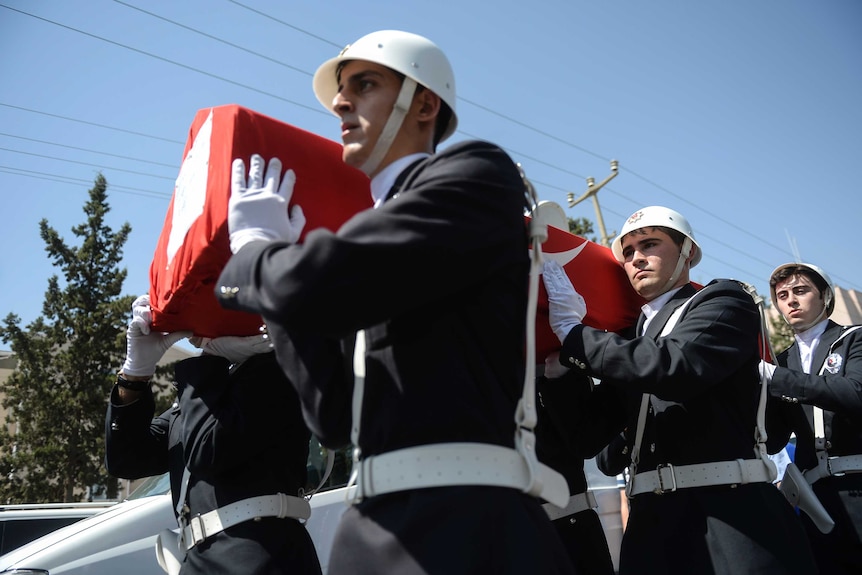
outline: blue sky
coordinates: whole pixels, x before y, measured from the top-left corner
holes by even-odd
[[[468,0],[344,2],[243,0],[80,0],[0,0],[0,189],[4,214],[0,228],[0,319],[14,311],[26,324],[39,316],[49,276],[59,272],[47,258],[37,225],[43,217],[70,243],[78,244],[70,228],[84,221],[83,204],[99,170],[109,182],[110,226],[129,222],[134,230],[125,248],[126,294],[142,294],[148,289],[148,269],[180,165],[188,129],[197,109],[234,102],[336,141],[339,122],[319,105],[311,91],[311,76],[319,64],[362,35],[378,29],[403,29],[430,37],[450,56],[457,79],[459,130],[448,143],[477,137],[498,143],[523,165],[542,198],[560,203],[570,217],[596,218],[591,201],[567,208],[567,192],[580,197],[590,176],[600,181],[610,174],[610,159],[619,160],[620,172],[598,195],[608,233],[616,231],[633,211],[647,205],[668,205],[688,216],[705,256],[691,277],[701,283],[720,276],[744,279],[765,293],[772,268],[797,257],[823,266],[841,288],[862,290],[862,267],[856,246],[862,214],[859,166],[862,161],[862,4],[856,0],[729,0],[697,3],[678,0],[556,1]]]

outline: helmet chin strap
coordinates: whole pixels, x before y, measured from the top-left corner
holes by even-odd
[[[679,278],[683,270],[685,262],[691,252],[692,246],[692,241],[687,237],[686,237],[681,247],[677,264],[673,273],[666,284],[662,292],[665,293],[674,287],[675,283]]]
[[[391,146],[402,124],[411,104],[417,85],[415,81],[408,77],[404,77],[401,89],[388,119],[370,155],[360,169],[370,177],[376,170]]]

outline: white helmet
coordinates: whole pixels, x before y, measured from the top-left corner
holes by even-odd
[[[686,218],[674,210],[660,206],[648,206],[637,211],[628,218],[619,234],[612,243],[612,251],[618,262],[623,263],[625,260],[622,253],[622,240],[629,232],[648,227],[663,227],[672,229],[681,233],[689,240],[694,251],[690,266],[693,267],[701,261],[702,251],[696,240],[691,226]],[[687,256],[688,249],[683,249]]]
[[[827,287],[823,296],[825,307],[825,317],[829,317],[834,309],[834,285],[829,275],[821,268],[813,264],[798,262],[793,262],[784,264],[779,266],[771,273],[769,282],[772,301],[774,305],[776,298],[775,288],[778,282],[776,275],[785,270],[792,268],[801,268],[810,272],[820,277],[826,283]]]
[[[384,30],[371,33],[344,48],[338,56],[323,63],[314,74],[313,87],[316,97],[327,110],[332,110],[332,102],[338,91],[337,69],[341,62],[352,60],[363,60],[383,65],[413,80],[436,94],[448,105],[452,112],[451,119],[440,139],[442,141],[453,134],[457,125],[455,81],[453,72],[448,59],[438,46],[426,38],[415,34],[394,30]]]

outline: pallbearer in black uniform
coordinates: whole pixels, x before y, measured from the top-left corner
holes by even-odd
[[[514,415],[525,380],[524,350],[529,266],[524,184],[516,164],[497,146],[481,141],[460,142],[436,154],[436,145],[455,131],[455,82],[449,62],[437,46],[423,37],[399,31],[381,31],[365,36],[322,65],[313,77],[317,99],[340,118],[344,161],[369,175],[376,206],[351,218],[339,231],[311,230],[300,245],[292,245],[302,218],[285,214],[294,174],[282,175],[279,161],[252,157],[247,177],[244,162],[235,162],[229,223],[233,255],[215,289],[224,306],[262,314],[275,341],[278,357],[300,394],[307,423],[327,447],[357,444],[355,504],[345,512],[334,542],[328,573],[469,574],[571,573],[575,572],[537,497],[524,493],[525,454],[516,451]],[[354,351],[343,341],[363,332],[365,377],[354,387],[353,371],[343,367]]]
[[[636,211],[624,224],[611,249],[637,292],[647,300],[633,340],[581,324],[587,308],[562,269],[548,262],[544,276],[549,295],[551,327],[563,343],[558,358],[550,357],[552,367],[564,366],[602,379],[591,400],[597,404],[593,412],[597,417],[599,400],[613,391],[624,393],[616,408],[605,411],[604,421],[616,421],[616,434],[626,429],[624,452],[631,458],[630,513],[621,548],[620,574],[809,574],[817,572],[800,521],[771,481],[775,473],[763,441],[756,445],[760,399],[765,390],[759,371],[760,316],[753,299],[736,280],[718,280],[698,291],[689,282],[689,271],[702,257],[689,222],[678,212],[658,205]]]
[[[842,326],[829,319],[834,309],[834,288],[828,274],[816,265],[805,263],[789,263],[777,267],[770,277],[771,300],[794,333],[794,343],[777,356],[778,367],[769,366],[771,403],[768,415],[768,428],[771,450],[780,450],[789,439],[792,431],[796,434],[795,463],[835,524],[831,531],[823,533],[805,512],[801,515],[821,572],[838,575],[862,573],[862,329],[858,326]]]

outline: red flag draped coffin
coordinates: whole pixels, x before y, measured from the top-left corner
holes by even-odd
[[[234,158],[242,158],[248,166],[250,156],[256,152],[268,160],[277,156],[286,168],[294,169],[297,178],[291,203],[302,205],[307,221],[303,234],[319,226],[335,230],[355,213],[371,206],[368,178],[360,171],[342,163],[340,144],[237,105],[226,105],[198,110],[191,127],[184,153],[184,158],[150,268],[150,297],[153,310],[153,327],[160,331],[192,330],[198,336],[249,335],[258,333],[262,322],[258,315],[221,309],[213,293],[215,283],[230,255],[227,221],[227,208],[230,195],[231,164]]]
[[[635,324],[644,300],[632,288],[622,268],[608,248],[553,226],[548,225],[548,239],[540,246],[545,260],[553,259],[561,265],[575,288],[584,297],[588,313],[582,322],[586,325],[610,331],[618,332]],[[548,299],[544,284],[540,281],[536,323],[536,362],[541,363],[551,353],[560,349],[560,342],[550,329]]]

